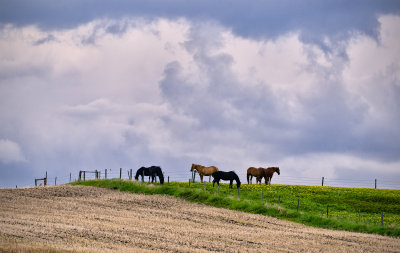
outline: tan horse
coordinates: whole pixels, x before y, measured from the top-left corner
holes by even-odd
[[[249,167],[247,171],[247,178],[248,184],[252,183],[252,180],[253,176],[256,177],[256,183],[260,183],[261,185],[261,180],[264,175],[264,169],[262,168]]]
[[[193,164],[192,163],[191,171],[197,170],[198,174],[199,173],[201,181],[202,184],[203,182],[203,176],[211,176],[214,172],[218,171],[218,168],[214,166],[206,167],[201,165]]]
[[[278,175],[280,175],[280,171],[279,167],[270,167],[265,169],[264,170],[264,175],[265,183],[266,185],[270,185],[272,177],[275,171]]]

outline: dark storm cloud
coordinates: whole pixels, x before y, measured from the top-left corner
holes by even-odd
[[[247,37],[275,37],[289,31],[302,30],[302,38],[306,41],[321,41],[321,37],[327,36],[339,39],[347,37],[349,31],[358,31],[370,35],[376,35],[378,26],[377,15],[386,14],[399,14],[400,4],[397,0],[367,1],[317,1],[313,0],[299,1],[230,1],[226,0],[220,1],[205,0],[207,1],[153,0],[131,1],[120,0],[116,1],[75,1],[30,1],[17,0],[13,1],[2,1],[0,11],[0,22],[22,25],[35,24],[45,29],[71,28],[94,19],[140,16],[146,18],[176,18],[183,17],[193,20],[214,20],[227,27],[231,27],[236,34]],[[121,28],[109,27],[114,32],[120,32]]]

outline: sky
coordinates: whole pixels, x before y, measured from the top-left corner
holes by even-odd
[[[35,178],[42,178],[47,171],[50,179],[68,180],[70,174],[76,179],[79,170],[111,170],[116,173],[120,168],[136,170],[142,166],[159,165],[171,180],[186,181],[190,176],[190,164],[213,165],[224,171],[234,170],[244,182],[247,167],[280,167],[281,175],[274,175],[273,183],[320,184],[323,176],[326,184],[347,186],[372,185],[376,178],[382,188],[400,188],[400,2],[383,0],[371,1],[315,1],[311,0],[281,1],[142,0],[40,1],[0,0],[0,187],[33,186]]]

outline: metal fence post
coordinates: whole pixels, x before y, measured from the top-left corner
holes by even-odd
[[[327,219],[329,216],[329,203],[327,206]]]
[[[299,210],[299,197],[298,199],[297,208],[297,213]]]

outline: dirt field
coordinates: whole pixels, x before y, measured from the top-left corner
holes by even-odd
[[[301,251],[314,252],[325,251],[338,252],[400,252],[400,239],[374,235],[317,229],[298,224],[263,216],[215,208],[187,202],[173,197],[157,195],[150,196],[126,193],[106,189],[78,186],[57,186],[45,188],[0,189],[0,251],[29,252],[63,252],[67,251],[112,252],[144,252],[148,251],[171,252],[201,252],[214,251],[237,252],[297,252]]]

